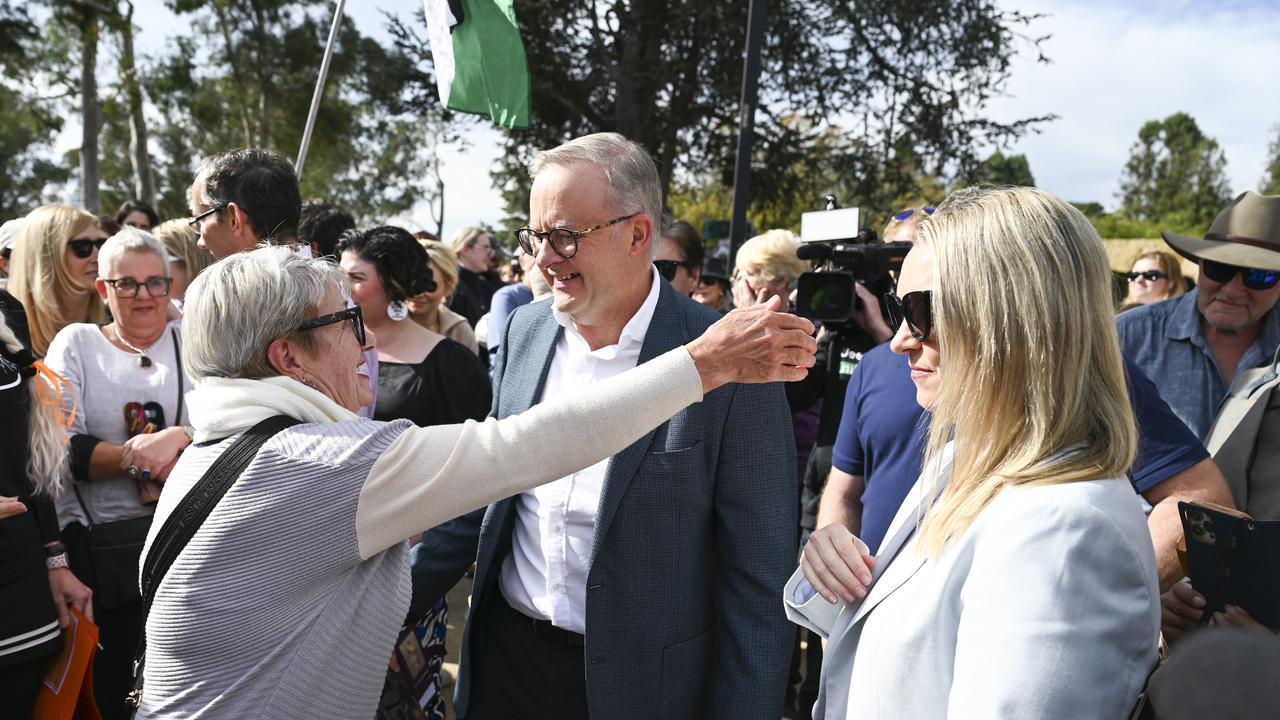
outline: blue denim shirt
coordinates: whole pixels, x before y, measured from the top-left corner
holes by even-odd
[[[1229,388],[1213,353],[1202,333],[1196,290],[1179,297],[1132,310],[1117,316],[1117,322],[1122,352],[1148,375],[1174,413],[1204,442]],[[1270,364],[1280,340],[1280,313],[1273,309],[1264,316],[1261,334],[1240,360],[1237,372]]]

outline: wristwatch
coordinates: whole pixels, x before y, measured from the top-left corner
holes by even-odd
[[[47,570],[50,570],[62,568],[69,568],[68,558],[65,552],[45,558],[46,566]]]

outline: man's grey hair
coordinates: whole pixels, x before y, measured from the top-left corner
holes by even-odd
[[[267,360],[267,348],[276,339],[289,339],[310,348],[312,333],[298,332],[299,325],[315,316],[326,301],[336,294],[346,294],[347,281],[340,269],[330,261],[303,257],[284,247],[262,247],[251,252],[235,254],[212,265],[196,278],[186,292],[182,334],[188,374],[195,380],[210,377],[257,379],[280,375]]]
[[[642,146],[618,133],[596,133],[577,138],[555,148],[538,152],[529,163],[528,168],[531,179],[535,179],[541,170],[550,165],[565,167],[582,163],[596,165],[602,169],[608,181],[611,201],[621,214],[644,212],[650,216],[653,227],[650,243],[650,257],[656,253],[662,222],[662,194],[658,172],[652,157]]]
[[[110,278],[114,275],[114,264],[125,252],[139,252],[154,253],[161,259],[164,270],[164,277],[171,277],[171,270],[168,252],[164,245],[150,232],[130,226],[125,226],[104,243],[99,251],[98,260],[101,277]]]

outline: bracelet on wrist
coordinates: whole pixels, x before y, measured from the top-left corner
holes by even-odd
[[[46,558],[45,562],[47,570],[52,570],[62,568],[69,568],[68,558],[65,552]]]
[[[54,542],[44,546],[44,550],[46,557],[53,557],[65,553],[67,548],[60,542]]]

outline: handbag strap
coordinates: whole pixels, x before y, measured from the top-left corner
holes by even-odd
[[[167,518],[155,537],[144,559],[141,576],[141,590],[144,606],[144,617],[148,613],[158,587],[176,558],[191,539],[220,500],[248,466],[262,446],[275,434],[301,422],[288,416],[279,415],[261,421],[245,432],[218,457]]]

